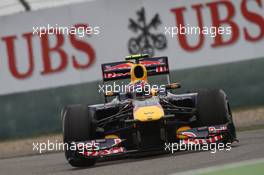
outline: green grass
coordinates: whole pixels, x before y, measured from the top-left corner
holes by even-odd
[[[248,174],[257,175],[263,175],[264,173],[264,160],[263,160],[252,163],[246,164],[243,163],[239,164],[238,164],[234,166],[228,166],[228,165],[221,168],[217,168],[216,170],[209,170],[208,172],[202,173],[197,173],[200,175],[250,175]]]

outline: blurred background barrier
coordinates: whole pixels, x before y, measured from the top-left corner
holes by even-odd
[[[146,53],[156,56],[168,56],[171,70],[172,81],[182,82],[183,88],[174,92],[184,92],[201,88],[221,88],[227,92],[232,108],[239,108],[260,106],[264,105],[264,75],[263,71],[264,63],[264,19],[263,0],[248,0],[216,1],[204,0],[188,1],[180,0],[176,1],[166,0],[161,1],[145,0],[93,0],[79,0],[77,4],[70,0],[59,2],[55,5],[47,5],[42,8],[37,2],[23,0],[22,5],[12,12],[8,9],[11,4],[0,5],[0,69],[0,139],[24,137],[61,131],[60,111],[65,105],[82,103],[83,104],[103,103],[102,94],[98,93],[98,86],[101,82],[101,64],[107,62],[122,61],[126,55],[137,53]],[[230,27],[232,33],[216,34],[218,35],[195,33],[197,34],[172,35],[167,33],[166,29],[181,26],[206,28],[223,26]],[[89,34],[77,33],[70,34],[64,33],[45,34],[41,37],[34,32],[36,28],[48,28],[49,26],[53,27],[91,27],[93,32]],[[95,26],[99,33],[95,35]],[[157,76],[156,81],[161,81]]]

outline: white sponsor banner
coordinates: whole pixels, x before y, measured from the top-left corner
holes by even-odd
[[[123,61],[125,56],[130,54],[129,50],[135,52],[147,51],[157,56],[168,56],[171,70],[231,62],[264,57],[264,9],[264,0],[239,0],[227,1],[221,0],[217,1],[201,0],[192,1],[180,0],[165,0],[161,1],[155,0],[136,0],[132,1],[126,0],[99,0],[91,2],[18,14],[10,16],[0,17],[0,95],[69,85],[93,81],[101,79],[101,64],[106,62]],[[40,38],[40,32],[45,32],[44,27],[55,34],[43,33]],[[88,34],[83,34],[84,29]],[[62,30],[65,34],[59,34]],[[75,33],[78,28],[79,34]],[[214,31],[217,30],[218,36]]]

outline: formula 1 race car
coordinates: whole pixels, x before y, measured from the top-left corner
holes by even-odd
[[[174,94],[170,91],[181,87],[180,83],[170,83],[170,75],[168,61],[168,57],[157,57],[151,58],[144,54],[139,54],[126,57],[126,61],[103,64],[101,65],[103,76],[103,85],[109,81],[117,81],[130,78],[130,82],[122,92],[110,91],[104,93],[105,103],[92,105],[72,105],[65,107],[62,112],[63,134],[66,158],[71,165],[77,167],[94,165],[97,159],[100,158],[160,151],[166,152],[165,148],[165,144],[182,142],[183,143],[203,144],[220,143],[231,143],[236,140],[236,131],[232,120],[232,116],[227,97],[224,91],[216,89],[212,90],[201,90],[180,94]],[[167,81],[165,85],[149,86],[148,76],[162,75],[166,75]]]

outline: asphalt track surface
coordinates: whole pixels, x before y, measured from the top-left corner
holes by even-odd
[[[167,154],[143,157],[139,158],[127,158],[119,160],[106,161],[97,163],[93,168],[74,168],[67,164],[63,153],[59,153],[39,155],[4,159],[0,159],[0,175],[11,175],[48,174],[57,174],[66,175],[70,174],[75,175],[129,175],[142,174],[146,175],[165,174],[170,174],[200,168],[204,168],[212,166],[227,164],[235,162],[260,158],[264,158],[264,129],[258,130],[239,132],[238,135],[239,143],[235,143],[230,151],[218,151],[214,154],[210,153],[210,151],[196,152],[179,152],[172,154]]]

